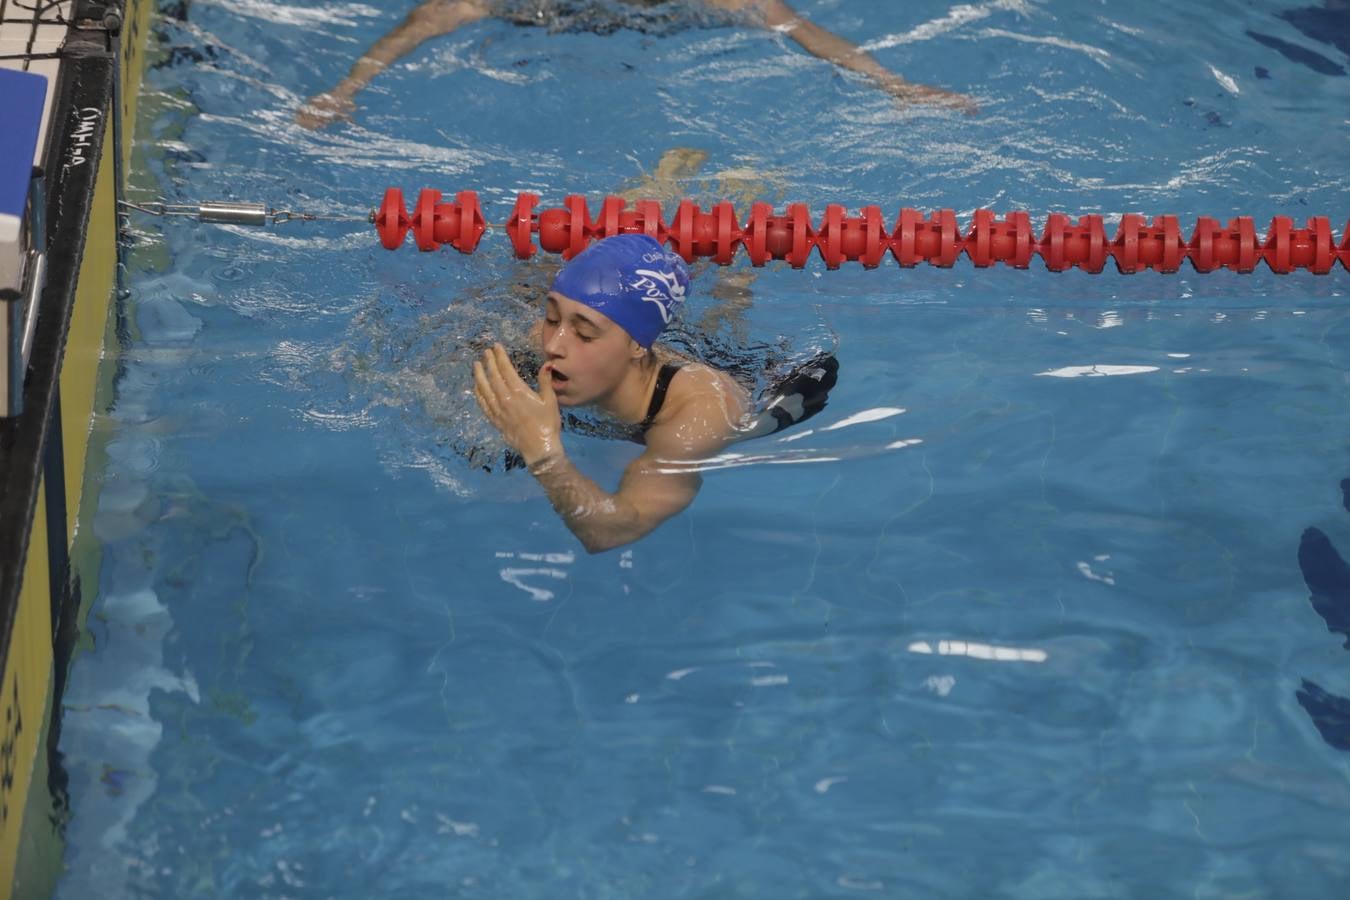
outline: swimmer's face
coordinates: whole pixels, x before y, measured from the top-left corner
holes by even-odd
[[[647,352],[626,331],[603,314],[556,292],[550,292],[545,302],[540,332],[541,350],[551,369],[552,386],[561,406],[579,406],[603,401],[622,381],[632,360],[640,358]]]

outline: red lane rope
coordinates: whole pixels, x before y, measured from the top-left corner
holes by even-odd
[[[1142,215],[1124,214],[1113,236],[1107,236],[1101,215],[1049,214],[1038,238],[1027,212],[1012,212],[1001,218],[986,208],[974,211],[969,229],[963,234],[951,209],[941,209],[926,215],[905,207],[889,230],[879,206],[865,206],[853,217],[839,204],[827,205],[821,222],[814,226],[806,204],[791,203],[781,215],[768,203],[755,202],[745,223],[739,222],[732,204],[724,200],[706,211],[690,200],[682,200],[668,226],[656,201],[638,200],[631,209],[622,198],[607,196],[593,219],[583,197],[569,194],[563,206],[539,210],[539,195],[520,193],[504,229],[518,258],[529,258],[539,249],[571,259],[594,241],[620,233],[645,233],[668,245],[690,263],[702,257],[727,266],[742,249],[755,267],[783,259],[796,269],[806,266],[814,250],[830,270],[852,261],[874,269],[889,252],[902,267],[927,264],[951,268],[963,254],[978,268],[1001,264],[1024,270],[1037,255],[1052,272],[1074,268],[1093,273],[1101,272],[1109,258],[1125,275],[1148,269],[1164,273],[1177,272],[1184,261],[1203,274],[1221,268],[1246,273],[1263,261],[1276,274],[1302,269],[1325,275],[1337,264],[1350,271],[1350,221],[1338,245],[1327,217],[1313,216],[1300,228],[1289,217],[1275,216],[1261,238],[1251,217],[1235,217],[1224,226],[1215,218],[1199,217],[1188,240],[1174,215],[1159,215],[1147,223]],[[473,253],[487,228],[475,191],[459,191],[452,203],[443,202],[441,192],[424,188],[410,217],[399,189],[389,188],[373,220],[384,248],[400,247],[411,230],[417,248],[428,252],[447,244],[464,253]]]

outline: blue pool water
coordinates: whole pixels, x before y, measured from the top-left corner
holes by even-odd
[[[521,337],[541,265],[516,263],[498,232],[472,256],[383,251],[366,225],[325,222],[253,230],[134,218],[115,403],[93,425],[109,446],[93,528],[103,545],[103,573],[64,703],[61,751],[71,786],[62,900],[89,898],[1340,897],[1350,883],[1350,755],[1326,743],[1294,695],[1304,679],[1350,697],[1350,655],[1309,604],[1296,552],[1310,525],[1350,553],[1350,520],[1337,484],[1350,473],[1350,276],[1049,274],[1043,270],[764,268],[749,286],[750,306],[728,320],[705,272],[683,326],[696,347],[791,358],[837,347],[842,380],[813,429],[741,446],[746,464],[710,472],[693,507],[629,549],[587,557],[524,472],[488,473],[464,460],[465,448],[501,451],[465,393],[470,340]],[[981,114],[908,108],[764,31],[726,26],[600,36],[484,22],[424,45],[363,93],[352,122],[310,133],[292,121],[302,99],[329,86],[410,4],[197,2],[171,5],[156,32],[165,60],[148,74],[137,189],[181,201],[224,197],[359,216],[389,187],[480,190],[490,221],[502,222],[517,191],[599,196],[635,185],[671,147],[707,155],[677,188],[703,201],[737,198],[935,208],[1158,214],[1331,216],[1338,236],[1347,215],[1345,37],[1303,4],[803,1],[799,9],[911,78],[975,95]],[[572,434],[567,447],[585,471],[610,486],[634,449]],[[740,268],[716,292],[741,291]]]

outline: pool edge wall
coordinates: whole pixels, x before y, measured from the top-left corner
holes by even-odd
[[[117,268],[115,179],[128,163],[153,0],[101,3],[76,0],[72,26],[61,53],[46,159],[49,276],[40,301],[38,324],[25,383],[23,413],[0,424],[0,681],[0,900],[50,897],[60,871],[61,831],[65,803],[63,777],[56,759],[60,701],[79,626],[82,602],[96,591],[101,554],[90,526],[97,499],[99,478],[86,482],[86,471],[100,474],[108,436],[90,433],[94,413],[109,404],[115,364],[115,343],[113,294]],[[121,147],[114,147],[113,98],[121,97]],[[120,23],[107,15],[121,11]]]

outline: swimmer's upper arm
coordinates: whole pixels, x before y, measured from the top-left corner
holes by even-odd
[[[799,20],[797,13],[784,0],[706,0],[714,7],[733,12],[739,12],[749,10],[757,12],[764,17],[764,24],[770,28],[781,27]]]
[[[739,412],[739,402],[718,385],[715,377],[689,386],[670,413],[660,424],[653,425],[646,433],[646,450],[626,468],[616,498],[636,511],[638,532],[631,540],[647,533],[688,506],[701,486],[700,463],[716,455],[732,441]]]
[[[491,10],[485,0],[424,0],[408,14],[408,21],[439,34],[447,33],[466,24],[490,16]]]

